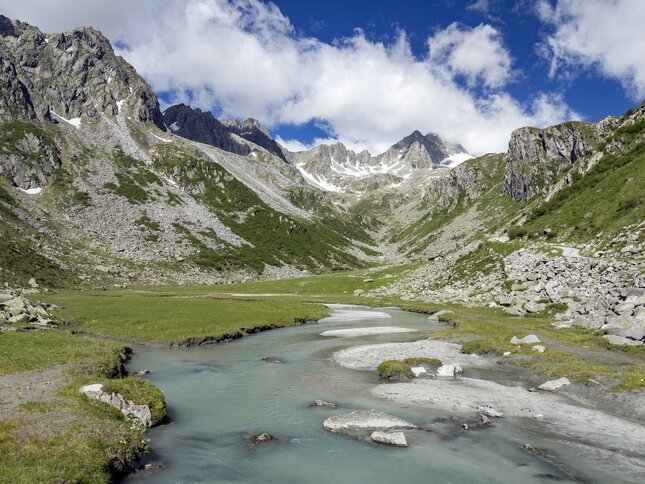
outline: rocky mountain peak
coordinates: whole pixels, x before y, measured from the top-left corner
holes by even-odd
[[[19,119],[45,121],[79,119],[83,117],[95,118],[101,115],[115,116],[124,103],[139,122],[151,122],[164,130],[163,121],[156,96],[147,84],[125,60],[115,54],[109,41],[101,32],[89,27],[76,29],[72,31],[48,36],[35,27],[3,17],[0,21],[0,57],[3,67],[0,77],[3,92],[0,101],[0,121]]]
[[[230,120],[220,121],[210,112],[203,111],[198,108],[192,108],[184,104],[178,104],[165,110],[163,114],[165,124],[177,135],[195,141],[207,144],[236,154],[247,155],[251,153],[251,147],[232,136],[234,135],[257,145],[285,161],[287,161],[281,148],[271,137],[267,130],[255,119],[249,118],[241,122],[237,120]]]

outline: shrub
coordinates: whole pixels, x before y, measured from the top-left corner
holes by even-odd
[[[436,358],[422,357],[410,357],[412,358],[407,358],[402,361],[411,366],[421,366],[427,369],[436,369],[442,366],[443,364],[440,360]]]
[[[379,376],[384,379],[391,380],[412,378],[413,376],[410,365],[405,362],[397,360],[384,360],[378,367]]]

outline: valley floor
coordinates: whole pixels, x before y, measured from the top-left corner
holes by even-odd
[[[418,269],[417,265],[371,269],[296,279],[217,286],[132,288],[101,291],[53,291],[27,295],[30,299],[39,298],[58,307],[53,313],[61,327],[43,330],[2,332],[0,338],[0,439],[2,478],[4,482],[25,482],[51,479],[109,481],[113,473],[131,470],[139,455],[146,449],[144,429],[134,427],[117,411],[103,404],[91,403],[77,389],[88,383],[101,383],[113,387],[133,401],[153,405],[157,396],[151,388],[141,386],[145,379],[125,377],[121,367],[127,351],[123,346],[129,342],[153,345],[191,345],[215,342],[245,336],[260,330],[288,326],[325,317],[329,309],[321,303],[367,304],[373,306],[398,306],[407,310],[429,314],[446,311],[439,319],[446,323],[446,331],[432,332],[432,338],[464,344],[462,352],[486,354],[503,367],[517,368],[531,384],[565,376],[574,384],[565,390],[569,396],[628,417],[642,420],[645,379],[645,350],[641,347],[610,346],[600,333],[578,328],[554,329],[555,316],[551,309],[515,317],[501,309],[460,304],[432,304],[384,295],[384,288],[401,283]],[[513,345],[510,339],[535,333],[547,350],[540,354],[529,345]]]

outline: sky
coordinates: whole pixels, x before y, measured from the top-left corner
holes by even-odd
[[[645,99],[645,0],[398,0],[327,0],[321,3],[298,0],[123,0],[99,1],[77,0],[0,0],[0,13],[31,23],[50,33],[70,30],[79,26],[94,26],[109,38],[117,51],[152,85],[164,108],[180,101],[210,111],[220,118],[256,118],[284,145],[292,150],[341,141],[354,150],[366,149],[378,154],[414,130],[437,133],[451,141],[460,142],[472,154],[505,151],[512,130],[526,125],[542,127],[573,119],[596,121],[608,115],[619,115]]]

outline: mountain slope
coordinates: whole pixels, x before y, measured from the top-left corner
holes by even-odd
[[[249,277],[276,277],[329,269],[361,266],[372,259],[367,231],[371,223],[329,204],[324,207],[299,207],[295,189],[305,184],[297,170],[243,135],[262,142],[252,131],[265,133],[254,123],[220,125],[235,143],[224,150],[183,139],[166,131],[155,94],[124,60],[116,56],[106,38],[92,29],[78,29],[73,32],[49,36],[28,25],[3,19],[0,44],[3,90],[0,131],[0,173],[3,177],[2,217],[5,240],[13,240],[21,253],[43,256],[62,283],[68,273],[95,284],[101,281],[169,281],[216,282]],[[7,281],[23,283],[30,269],[13,257],[2,261],[2,274]],[[32,271],[43,284],[53,282],[40,269]],[[231,146],[243,146],[242,154],[230,152]]]

